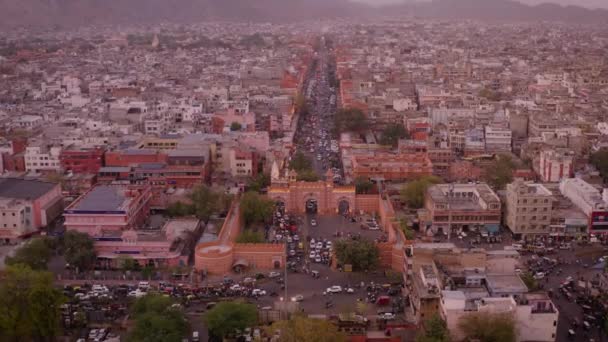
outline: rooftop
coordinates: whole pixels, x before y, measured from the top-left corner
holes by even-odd
[[[130,198],[126,196],[125,192],[126,188],[120,186],[100,185],[97,186],[87,193],[70,208],[68,209],[79,211],[92,211],[96,212],[111,211],[124,211],[130,201]]]
[[[57,183],[46,182],[35,180],[29,180],[14,178],[0,178],[0,197],[32,200],[40,197],[47,193],[57,186]]]

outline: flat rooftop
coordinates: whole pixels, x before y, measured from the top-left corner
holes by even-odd
[[[97,186],[87,193],[70,208],[70,210],[81,211],[91,211],[95,212],[112,211],[124,211],[131,200],[131,198],[125,195],[125,188],[120,186],[102,185]]]
[[[491,292],[498,293],[496,292],[505,293],[524,293],[528,291],[527,287],[520,277],[516,274],[494,274],[492,275],[487,275],[486,279],[488,286]]]
[[[28,180],[16,178],[0,178],[0,197],[30,200],[34,200],[42,196],[52,190],[58,184],[50,182],[46,182],[35,180]]]

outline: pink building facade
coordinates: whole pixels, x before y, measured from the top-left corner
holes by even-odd
[[[114,235],[115,233],[141,226],[149,215],[152,193],[150,185],[98,185],[81,196],[64,211],[66,229],[86,233],[92,237],[101,237],[109,234]]]

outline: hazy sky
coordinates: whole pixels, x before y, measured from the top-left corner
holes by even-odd
[[[608,0],[516,0],[524,3],[529,4],[550,3],[554,3],[564,5],[575,5],[582,6],[590,8],[608,8]],[[394,3],[399,3],[407,0],[353,0],[355,1],[378,5]],[[412,0],[415,1],[430,1],[428,0]]]

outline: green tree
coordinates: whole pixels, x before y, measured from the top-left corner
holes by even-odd
[[[274,209],[274,205],[273,201],[255,192],[249,191],[244,194],[240,202],[241,217],[245,226],[248,227],[254,224],[263,223],[272,216]]]
[[[504,189],[507,184],[513,182],[513,171],[515,166],[513,162],[511,157],[507,155],[498,155],[494,161],[485,168],[484,177],[485,181],[491,186],[496,189]]]
[[[477,340],[481,342],[512,342],[516,341],[515,323],[512,317],[506,314],[494,314],[486,313],[482,314],[477,313],[473,314],[467,315],[458,322],[459,327],[463,332],[467,340]]]
[[[63,237],[63,246],[64,256],[66,260],[71,266],[76,267],[80,270],[84,270],[91,269],[95,264],[97,256],[94,247],[94,241],[87,234],[74,231],[67,231]]]
[[[364,177],[358,177],[355,181],[355,185],[356,193],[359,194],[367,194],[371,193],[374,188],[374,184],[368,179]]]
[[[352,108],[346,108],[340,110],[336,113],[334,117],[335,125],[335,129],[337,133],[348,132],[355,132],[360,133],[366,130],[369,126],[367,118],[365,114],[360,109]]]
[[[35,270],[46,270],[48,261],[51,259],[52,252],[47,241],[45,241],[49,238],[37,237],[26,242],[23,246],[16,250],[14,257],[7,257],[5,261],[6,265],[24,264]]]
[[[191,201],[192,209],[193,214],[195,215],[206,224],[207,224],[212,215],[222,210],[223,205],[222,200],[222,195],[212,191],[209,187],[202,185],[195,188],[189,197]]]
[[[450,340],[449,332],[445,323],[440,316],[436,314],[429,319],[424,322],[424,331],[416,336],[416,342],[449,342]]]
[[[52,274],[45,271],[36,271],[23,264],[7,266],[4,277],[0,284],[0,340],[7,341],[33,340],[42,341],[54,340],[59,334],[61,313],[60,306],[64,302],[64,298],[59,290],[54,287]]]
[[[269,174],[265,174],[260,172],[257,176],[252,179],[251,180],[248,185],[248,191],[260,192],[262,189],[267,188],[270,184],[271,183],[270,176]]]
[[[412,181],[408,183],[402,188],[401,193],[401,199],[408,204],[409,207],[415,209],[422,208],[424,204],[425,196],[427,190],[431,185],[441,183],[442,180],[440,178],[433,176],[426,176],[419,179]]]
[[[236,242],[239,243],[264,243],[265,241],[264,234],[260,231],[256,231],[248,229],[244,229],[237,237]]]
[[[189,216],[193,214],[193,206],[190,204],[186,204],[180,201],[173,203],[168,206],[166,212],[168,216],[173,217],[180,217]]]
[[[138,299],[133,305],[132,310],[135,321],[135,326],[128,338],[129,341],[164,342],[181,342],[183,337],[188,330],[188,323],[181,310],[172,306],[175,302],[171,298],[158,295],[153,295],[149,294]]]
[[[335,245],[336,256],[338,260],[342,265],[351,264],[354,271],[364,271],[373,269],[377,267],[379,263],[379,250],[375,243],[367,240],[338,240]]]
[[[240,131],[242,129],[242,125],[238,122],[232,122],[230,128],[231,131]]]
[[[385,145],[395,147],[399,144],[398,143],[399,139],[407,138],[408,134],[403,124],[396,123],[398,124],[389,124],[383,131],[379,142],[381,145]]]
[[[307,157],[300,151],[298,151],[292,158],[290,164],[290,169],[294,170],[298,172],[305,170],[309,170],[312,168],[312,164],[311,160]]]
[[[278,333],[280,334],[280,341],[285,342],[315,341],[316,342],[334,342],[347,341],[347,336],[338,330],[337,326],[329,321],[325,320],[310,318],[299,315],[291,319],[275,322],[267,329],[271,335]]]
[[[400,228],[403,232],[406,239],[410,240],[414,240],[416,236],[414,230],[410,228],[406,220],[404,219],[400,219],[398,223],[399,223]]]
[[[602,177],[604,182],[608,182],[608,148],[603,148],[598,151],[592,154],[590,158],[590,162],[599,172]]]
[[[532,273],[528,272],[521,274],[521,278],[527,287],[529,291],[535,291],[540,289],[540,287],[537,281],[534,277]]]
[[[218,304],[205,315],[204,319],[209,330],[210,334],[218,338],[224,338],[232,334],[237,330],[242,330],[248,327],[251,327],[257,324],[257,310],[254,305],[240,302],[223,302]]]
[[[121,270],[126,271],[132,271],[138,268],[138,262],[134,260],[131,256],[125,255],[118,257],[118,264]]]
[[[297,175],[297,180],[300,181],[311,182],[315,182],[319,180],[320,179],[319,175],[313,170],[311,169],[308,169],[304,170],[300,170]]]

